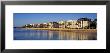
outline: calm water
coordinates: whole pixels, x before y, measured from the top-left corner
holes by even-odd
[[[66,31],[56,31],[42,30],[34,30],[24,29],[18,28],[14,28],[14,40],[96,40],[97,38],[97,33],[89,32],[90,33],[85,32],[87,33],[84,32],[82,33],[76,32],[72,32],[68,31],[70,32]]]

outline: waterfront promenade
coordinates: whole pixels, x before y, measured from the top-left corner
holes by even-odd
[[[48,30],[61,31],[67,31],[80,32],[97,32],[97,29],[72,29],[60,28],[24,28],[26,29],[39,30]]]

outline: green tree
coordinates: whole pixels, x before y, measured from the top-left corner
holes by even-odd
[[[92,29],[96,29],[97,27],[97,19],[95,19],[91,22],[90,26]]]

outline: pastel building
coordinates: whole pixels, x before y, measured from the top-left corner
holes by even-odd
[[[59,28],[59,23],[55,22],[49,22],[48,24],[48,28]]]
[[[91,21],[87,21],[81,20],[82,21],[73,20],[69,20],[67,21],[63,21],[55,22],[51,22],[38,24],[28,24],[24,26],[26,27],[33,28],[31,27],[38,28],[62,28],[75,29],[84,29],[89,28],[90,22]]]
[[[66,21],[60,21],[58,22],[59,24],[59,28],[66,28]]]
[[[80,21],[78,24],[78,28],[87,28],[90,24],[90,22],[88,21]]]
[[[66,28],[78,28],[77,21],[78,20],[68,20],[66,23]]]

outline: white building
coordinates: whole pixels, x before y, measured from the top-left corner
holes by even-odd
[[[87,28],[89,25],[89,21],[82,21],[79,23],[78,24],[77,20],[68,20],[66,23],[66,28]]]
[[[90,24],[89,21],[80,21],[82,22],[78,23],[78,28],[87,28],[89,25]]]
[[[67,28],[78,28],[77,21],[78,20],[68,20],[66,23]]]
[[[58,22],[59,24],[59,28],[66,28],[66,21],[60,21]]]

